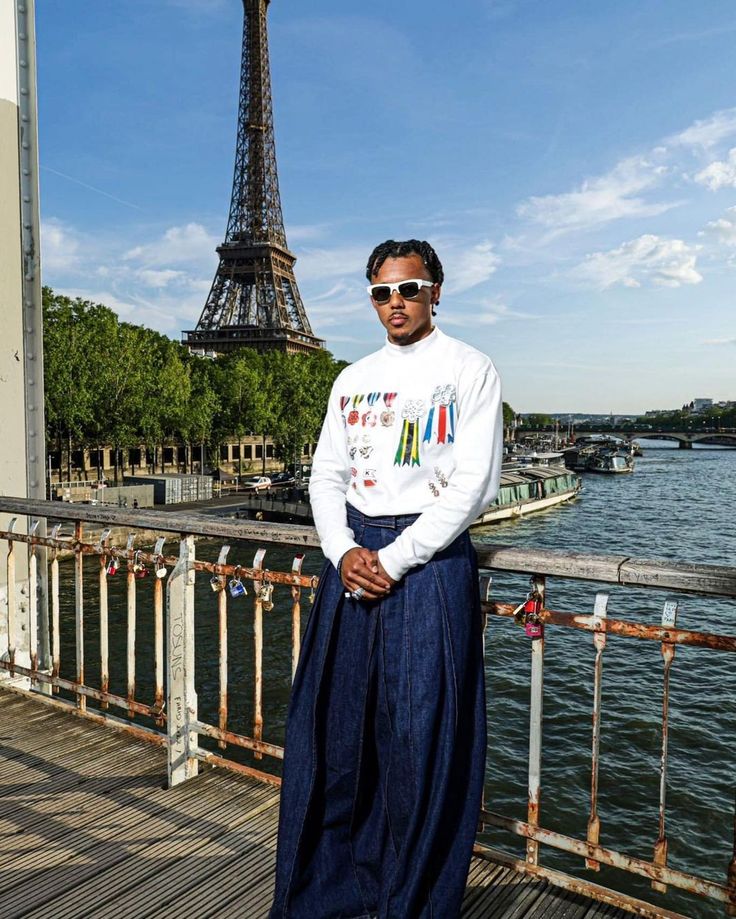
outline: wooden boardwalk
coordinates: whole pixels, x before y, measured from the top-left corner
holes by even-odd
[[[85,917],[133,919],[169,916],[174,911],[197,917],[265,919],[271,902],[279,792],[269,784],[209,768],[199,777],[170,790],[165,787],[166,767],[163,749],[114,729],[100,726],[55,709],[25,696],[0,689],[0,919],[79,919]],[[624,919],[630,913],[592,901],[480,858],[473,858],[462,915],[467,918],[518,919]]]

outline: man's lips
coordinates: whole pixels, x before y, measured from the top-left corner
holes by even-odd
[[[392,325],[403,325],[406,321],[407,317],[403,314],[392,314],[389,319],[389,323]]]

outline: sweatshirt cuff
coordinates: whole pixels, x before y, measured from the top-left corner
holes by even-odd
[[[396,545],[395,541],[388,546],[383,548],[378,551],[378,557],[381,564],[388,575],[396,582],[400,581],[410,568],[402,557]]]
[[[328,540],[322,541],[321,548],[323,553],[333,565],[336,569],[340,560],[346,552],[354,548],[359,548],[359,544],[346,535],[340,534],[335,536],[331,536]]]

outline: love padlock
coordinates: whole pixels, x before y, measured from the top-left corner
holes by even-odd
[[[159,561],[158,566],[155,570],[155,574],[158,579],[164,579],[167,575],[167,569],[161,560]]]
[[[119,569],[119,564],[117,558],[114,557],[109,560],[106,570],[106,574],[109,576],[113,576],[116,575]]]
[[[541,639],[544,635],[544,627],[540,617],[542,606],[542,601],[538,594],[531,593],[525,602],[523,608],[525,633],[528,638],[533,639]]]
[[[247,595],[247,591],[240,578],[234,577],[229,582],[229,591],[231,596],[235,598]]]
[[[222,591],[224,587],[223,580],[219,576],[215,575],[210,579],[210,585],[213,592],[218,593]]]

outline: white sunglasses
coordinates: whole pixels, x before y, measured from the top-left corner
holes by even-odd
[[[432,287],[434,283],[423,279],[409,279],[400,282],[375,284],[366,286],[367,292],[376,303],[385,303],[390,300],[393,292],[398,292],[402,299],[416,299],[422,287]]]

